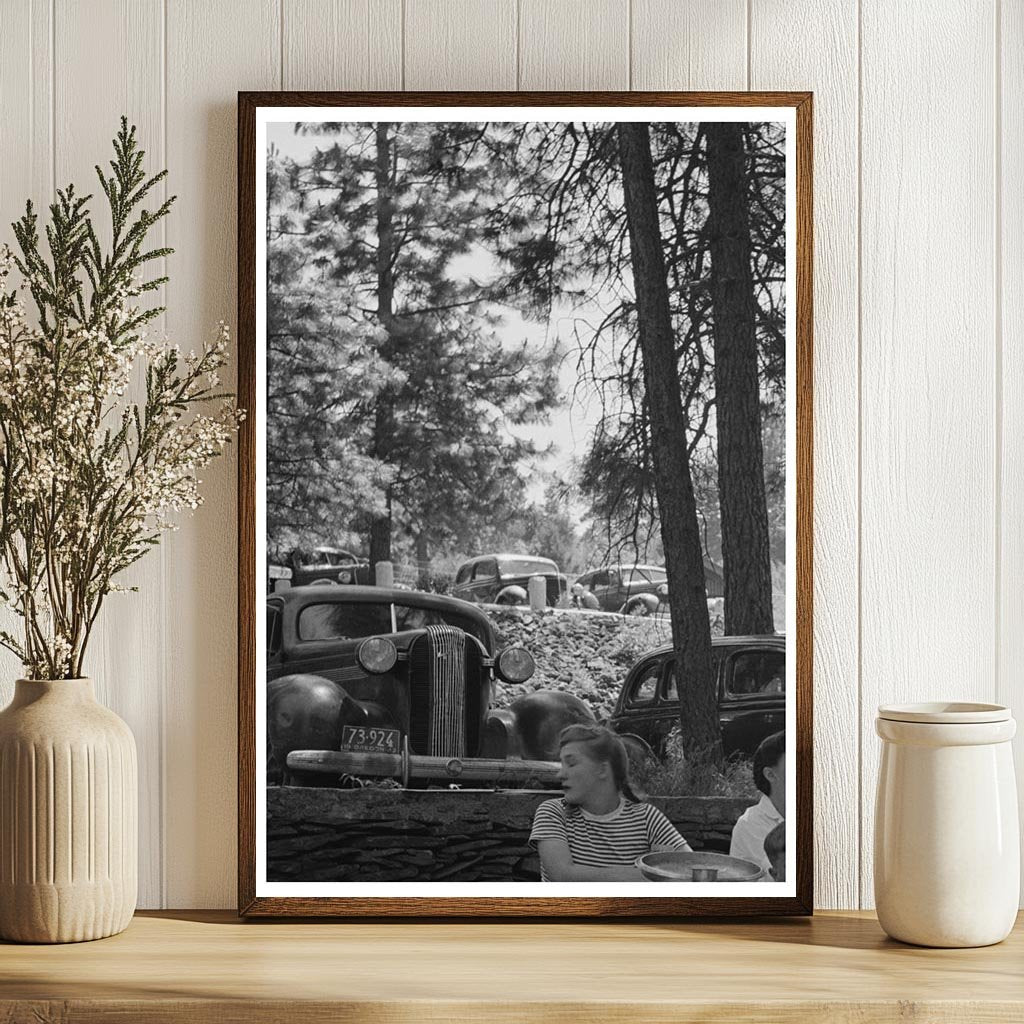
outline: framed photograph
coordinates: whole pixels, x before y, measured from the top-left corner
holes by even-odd
[[[239,404],[249,411],[239,441],[239,902],[244,915],[619,916],[807,914],[812,912],[812,165],[810,93],[273,93],[239,93]]]

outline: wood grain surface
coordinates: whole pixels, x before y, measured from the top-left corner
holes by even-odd
[[[630,16],[628,0],[519,0],[519,88],[523,90],[616,90],[633,88],[630,82]]]
[[[403,36],[405,52],[403,89],[423,90],[486,89],[515,90],[517,77],[516,44],[517,24],[515,3],[511,0],[466,0],[456,5],[440,0],[417,0],[405,4],[405,26]]]
[[[846,913],[772,922],[569,923],[240,923],[228,913],[166,912],[139,915],[125,933],[99,942],[50,947],[0,945],[0,1019],[9,1024],[57,1019],[66,1024],[103,1020],[219,1022],[257,1020],[304,1021],[630,1021],[829,1022],[946,1021],[989,1022],[1019,1020],[1024,1013],[1024,980],[1018,967],[1024,954],[1024,931],[1020,926],[1004,944],[977,950],[925,950],[888,941],[871,915]]]
[[[370,88],[402,89],[402,0],[285,0],[282,16],[282,89]]]
[[[746,37],[747,3],[743,0],[689,0],[684,5],[672,0],[631,0],[631,63],[630,88],[639,89],[734,90],[748,88],[748,41]],[[807,88],[802,82],[792,86],[798,89]],[[764,83],[776,87],[778,82]]]

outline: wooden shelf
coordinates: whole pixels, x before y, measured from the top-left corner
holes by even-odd
[[[924,950],[888,941],[870,913],[833,912],[802,919],[734,922],[407,922],[239,921],[232,912],[140,912],[124,934],[97,942],[59,946],[0,945],[0,1021],[10,1024],[49,1022],[88,1024],[102,1020],[232,1024],[249,1021],[328,1022],[550,1022],[736,1022],[828,1021],[832,1024],[919,1021],[1009,1022],[1024,1019],[1024,918],[1006,943],[977,950]]]

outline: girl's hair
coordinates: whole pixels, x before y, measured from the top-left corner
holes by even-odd
[[[779,822],[766,836],[763,843],[766,856],[774,863],[781,853],[784,857],[785,851],[785,847],[786,833],[785,822]]]
[[[758,790],[767,795],[770,791],[770,784],[763,774],[766,767],[775,767],[786,751],[785,731],[782,730],[769,736],[763,740],[756,750],[753,759],[753,781]]]
[[[785,822],[780,822],[768,833],[764,840],[764,850],[772,869],[771,877],[778,881],[785,880],[785,872],[786,834]]]
[[[603,726],[584,724],[572,724],[561,730],[558,739],[559,750],[567,744],[577,742],[585,745],[587,755],[597,762],[606,763],[611,766],[613,780],[618,790],[631,802],[642,802],[629,778],[629,760],[625,746],[617,735]]]

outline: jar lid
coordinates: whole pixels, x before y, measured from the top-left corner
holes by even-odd
[[[956,702],[926,702],[918,703],[883,705],[878,707],[878,718],[891,721],[931,724],[978,724],[1008,721],[1011,717],[1010,709],[1002,705],[986,703]]]

